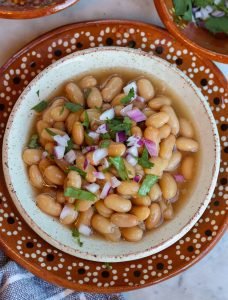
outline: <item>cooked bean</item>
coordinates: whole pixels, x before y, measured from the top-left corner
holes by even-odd
[[[65,90],[67,97],[68,98],[69,98],[71,102],[76,103],[82,105],[85,103],[84,96],[81,90],[75,83],[71,82],[70,82],[65,86]]]
[[[141,97],[142,97],[147,101],[153,98],[155,94],[155,90],[152,84],[148,79],[142,78],[137,81],[138,92]]]
[[[116,227],[116,225],[115,225],[109,221],[109,220],[102,216],[98,214],[95,214],[92,218],[92,227],[97,231],[102,234],[108,234],[113,233]]]
[[[94,172],[96,172],[96,170],[92,165],[88,165],[86,169],[85,168],[86,174],[86,180],[90,183],[94,183],[96,180],[96,176],[95,178]]]
[[[144,131],[144,137],[147,139],[156,143],[159,143],[160,141],[159,133],[159,129],[155,128],[151,126],[148,126]]]
[[[143,230],[137,226],[133,227],[127,228],[123,228],[121,231],[121,232],[124,238],[128,241],[132,242],[136,242],[141,240],[143,236]]]
[[[86,226],[91,226],[91,221],[92,217],[94,214],[94,208],[92,207],[91,206],[88,210],[81,212],[80,213],[75,224],[78,229],[81,224],[82,224]]]
[[[149,206],[151,204],[151,200],[149,196],[140,196],[138,195],[134,197],[133,196],[132,200],[131,200],[134,205],[145,206]]]
[[[192,139],[187,138],[183,137],[179,137],[176,142],[177,149],[181,151],[196,152],[199,150],[199,146],[198,142]]]
[[[103,200],[99,200],[99,201],[95,203],[95,207],[99,214],[103,216],[104,217],[108,218],[112,215],[113,211],[113,210],[105,206],[104,202]]]
[[[68,116],[70,112],[66,107],[62,106],[58,106],[53,108],[52,107],[50,114],[52,119],[56,122],[57,121],[61,121],[59,122],[65,121]]]
[[[38,195],[36,198],[37,205],[42,211],[51,216],[57,217],[60,215],[62,208],[61,204],[57,203],[54,198],[47,194],[43,194],[45,193]]]
[[[150,212],[149,217],[145,220],[146,229],[150,230],[157,227],[160,223],[160,221],[162,216],[160,207],[158,203],[152,203],[150,207]]]
[[[162,192],[160,187],[158,183],[155,183],[151,188],[149,194],[150,200],[153,201],[158,201],[162,195]]]
[[[44,177],[48,179],[48,180],[54,184],[59,185],[63,185],[65,177],[65,176],[64,172],[60,170],[57,166],[51,165],[46,168],[44,172]]]
[[[87,99],[87,104],[89,108],[98,108],[96,107],[100,108],[102,105],[103,101],[102,96],[100,92],[96,87],[92,87]]]
[[[130,213],[136,216],[139,221],[143,221],[147,219],[150,213],[150,209],[146,206],[135,206],[131,209]]]
[[[179,119],[180,129],[180,135],[187,138],[193,138],[194,134],[194,130],[192,125],[187,119],[181,118]]]
[[[70,204],[66,204],[63,209],[60,215],[60,222],[65,225],[69,225],[73,223],[74,223],[78,216],[78,212],[75,209],[74,205]]]
[[[110,144],[108,148],[108,155],[113,157],[118,156],[122,156],[124,155],[126,150],[126,146],[122,143],[121,143],[114,142]]]
[[[142,111],[144,115],[148,118],[157,112],[155,112],[155,111],[148,107],[145,107]]]
[[[132,205],[130,200],[125,199],[122,197],[118,195],[113,194],[109,194],[104,200],[104,202],[105,206],[117,212],[126,212],[130,211]]]
[[[160,128],[161,127],[167,123],[169,119],[169,115],[167,113],[163,112],[160,112],[156,113],[147,118],[146,122],[146,126],[151,126],[156,128]]]
[[[79,122],[75,122],[73,125],[72,132],[72,136],[74,143],[78,145],[82,145],[82,144],[84,140],[84,129],[83,125]]]
[[[176,170],[180,163],[182,158],[182,156],[181,152],[177,151],[175,152],[173,152],[171,158],[169,160],[168,165],[165,170],[166,171],[172,172],[172,171]]]
[[[134,181],[122,181],[120,185],[117,188],[117,192],[122,195],[136,195],[138,191],[140,186],[139,183],[138,183]]]
[[[121,105],[122,104],[121,101],[126,95],[123,93],[122,93],[118,95],[112,100],[111,105],[114,107],[118,105]]]
[[[142,137],[142,132],[141,128],[137,126],[133,126],[131,129],[131,133],[132,135]]]
[[[168,173],[164,173],[162,177],[159,182],[162,192],[164,198],[168,200],[169,199],[173,198],[176,195],[177,191],[177,185],[175,180],[172,175]]]
[[[193,178],[194,164],[194,158],[190,156],[188,156],[184,158],[181,164],[181,172],[185,179],[187,180],[191,180]]]
[[[44,158],[40,160],[39,165],[38,165],[41,172],[42,173],[44,173],[45,169],[49,166],[53,164],[49,159],[45,158]]]
[[[49,188],[51,187],[44,186],[42,190],[43,195],[44,194],[47,194],[51,196],[52,198],[56,199],[57,196],[57,192],[55,188]]]
[[[121,112],[124,107],[123,105],[116,105],[115,107],[114,105],[115,116],[121,117],[119,116],[121,116]]]
[[[79,84],[82,89],[84,89],[94,87],[97,85],[97,81],[95,77],[91,75],[88,75],[86,76],[81,79]]]
[[[168,126],[169,124],[171,128],[171,132],[175,135],[177,135],[179,132],[179,121],[174,110],[171,106],[165,105],[161,108],[161,111],[167,113],[169,116]]]
[[[53,107],[48,107],[42,114],[42,120],[50,125],[48,126],[50,127],[54,122],[54,120],[51,116],[51,111]]]
[[[100,121],[100,119],[99,119],[101,112],[100,114],[99,110],[92,108],[88,109],[86,109],[82,114],[81,112],[80,121],[83,122],[85,121],[85,116],[86,116],[85,112],[87,112],[88,116],[90,122],[97,121],[101,122]]]
[[[64,192],[62,190],[58,190],[56,196],[56,201],[59,203],[64,204],[66,201],[66,197],[65,199]]]
[[[121,228],[132,227],[138,225],[138,219],[135,215],[127,213],[116,213],[112,214],[110,221],[114,224]]]
[[[79,111],[74,113],[73,112],[69,114],[69,115],[65,123],[66,125],[67,132],[70,133],[72,132],[72,130],[74,123],[80,120],[80,116],[82,112],[83,111]]]
[[[58,121],[54,123],[53,126],[53,127],[62,131],[65,131],[66,130],[65,123],[60,121]]]
[[[54,135],[50,134],[50,132],[51,132],[56,135],[61,135],[61,136],[65,135],[65,132],[62,131],[58,129],[54,128],[47,128],[43,129],[41,133],[41,137],[47,141],[48,142],[52,142],[53,140]]]
[[[93,202],[84,200],[76,200],[75,202],[75,206],[76,210],[80,212],[84,212],[88,210],[93,204]],[[69,198],[70,200],[73,198]],[[73,201],[72,203],[74,203]]]
[[[50,103],[51,104],[50,107],[52,108],[54,107],[63,105],[66,101],[67,99],[64,97],[57,97],[53,99]]]
[[[46,150],[48,154],[53,154],[54,153],[54,149],[55,145],[53,142],[48,142],[46,143],[44,149],[45,147],[45,152]]]
[[[158,96],[151,100],[150,100],[148,104],[151,109],[155,110],[159,110],[162,106],[167,105],[171,105],[171,101],[168,97],[161,95],[162,96]]]
[[[111,78],[102,90],[101,93],[104,100],[104,102],[111,102],[113,98],[117,96],[121,91],[123,87],[123,80],[119,77],[114,77],[112,78]]]
[[[175,145],[176,140],[175,136],[171,134],[168,138],[164,139],[160,144],[160,150],[159,154],[161,158],[169,160],[170,159],[172,155],[173,149]]]
[[[171,131],[171,127],[168,125],[167,124],[163,125],[163,126],[159,128],[159,137],[161,140],[166,138],[170,135]]]
[[[169,203],[163,213],[163,216],[165,220],[169,220],[173,218],[174,214],[173,207],[171,203]]]
[[[135,172],[137,175],[141,175],[143,177],[145,174],[144,170],[142,166],[138,164],[136,164],[135,168]]]
[[[25,149],[22,156],[24,162],[28,165],[38,164],[40,161],[42,157],[42,153],[43,151],[39,149]]]
[[[44,129],[49,127],[49,124],[46,122],[42,120],[39,120],[36,124],[36,129],[39,135],[41,135],[41,133],[43,130]]]
[[[161,209],[162,215],[164,212],[168,207],[167,203],[165,199],[161,199],[159,202],[159,204]]]
[[[118,242],[120,240],[121,236],[121,232],[119,228],[117,227],[115,227],[113,232],[108,234],[106,234],[104,235],[107,240],[114,242]]]
[[[41,173],[37,165],[31,165],[29,168],[29,172],[28,170],[29,175],[29,179],[32,185],[37,188],[40,189],[42,189],[44,181]]]
[[[125,160],[127,159],[123,159],[126,170],[128,174],[129,179],[130,179],[134,178],[136,173],[135,172],[135,168],[130,164]]]
[[[160,158],[161,157],[152,157],[154,158],[150,158],[149,161],[153,163],[155,165],[149,169],[145,169],[144,168],[145,174],[151,174],[156,175],[160,177],[162,176],[163,172],[167,166],[168,164],[168,160]]]

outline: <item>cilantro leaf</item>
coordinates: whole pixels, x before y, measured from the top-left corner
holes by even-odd
[[[146,175],[146,177],[145,177],[139,190],[138,193],[141,196],[146,196],[149,192],[152,186],[157,182],[158,178],[158,176],[154,175]]]
[[[31,108],[31,110],[35,110],[37,112],[41,112],[45,110],[48,106],[48,102],[46,101],[42,101],[38,103],[38,104]]]
[[[99,146],[101,148],[108,148],[111,142],[110,140],[105,140],[101,141],[101,142]]]
[[[149,157],[148,150],[145,148],[144,147],[142,154],[143,155],[139,158],[138,159],[138,164],[142,166],[144,168],[151,168],[155,165],[149,161]]]
[[[78,230],[79,229],[73,228],[72,231],[72,238],[73,236],[76,240],[79,246],[82,247],[83,246],[83,242],[81,242],[80,238],[80,234]]]
[[[215,34],[216,33],[223,32],[228,34],[228,17],[226,16],[222,17],[211,17],[206,20],[205,21],[205,27],[211,32]]]
[[[120,118],[115,118],[111,120],[107,120],[106,122],[108,129],[112,136],[114,136],[117,132],[124,131],[125,131],[126,135],[130,135],[130,131],[132,124],[132,123],[129,117],[124,117],[124,119]]]
[[[83,123],[81,124],[85,127],[86,127],[87,130],[89,127],[89,117],[87,112],[86,109],[84,113],[85,115],[85,119]]]
[[[40,147],[39,141],[37,140],[39,140],[39,136],[37,134],[33,134],[30,139],[28,144],[28,148],[32,149],[36,149]]]
[[[67,141],[67,145],[65,149],[65,153],[70,152],[68,151],[72,150],[74,145],[72,139],[70,139]]]
[[[79,168],[75,166],[69,166],[66,171],[66,173],[69,173],[69,171],[75,171],[78,172],[84,179],[86,176],[86,172],[85,172]]]
[[[128,174],[125,166],[123,158],[119,156],[115,156],[117,157],[109,157],[109,161],[116,169],[117,170],[119,175],[122,180],[128,180],[129,178],[128,179]]]
[[[79,104],[70,102],[66,102],[64,105],[69,111],[73,112],[77,112],[81,110],[82,108],[83,110],[83,106]]]
[[[48,135],[55,136],[57,134],[55,133],[51,130],[49,128],[45,128],[45,130],[50,134]]]
[[[90,201],[95,201],[96,199],[96,195],[88,191],[83,190],[78,188],[71,187],[67,187],[64,192],[64,196],[69,197],[71,197],[79,200]]]
[[[175,12],[177,16],[181,16],[184,20],[188,21],[192,21],[192,0],[174,0],[173,3],[174,1]]]
[[[194,0],[192,1],[194,5],[201,8],[202,6],[203,8],[206,7],[208,5],[213,5],[214,3],[214,1],[212,0]]]
[[[106,134],[102,134],[100,135],[101,139],[110,139],[111,137],[109,133],[104,133]]]
[[[129,95],[127,95],[120,100],[121,103],[125,105],[126,104],[130,103],[132,98],[135,96],[135,92],[133,88],[131,88],[128,94]]]

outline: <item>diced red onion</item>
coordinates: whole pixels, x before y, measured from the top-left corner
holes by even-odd
[[[87,158],[86,157],[83,165],[83,169],[85,170],[88,166],[89,162]]]
[[[115,112],[113,108],[111,108],[107,110],[101,114],[99,119],[103,121],[106,120],[110,120],[114,118],[115,114]]]
[[[82,152],[83,154],[94,151],[99,147],[97,146],[88,146],[84,148],[83,147]]]
[[[126,135],[124,131],[120,131],[122,132],[117,132],[116,135],[116,142],[124,142],[126,139]]]
[[[78,228],[79,233],[86,236],[90,236],[92,233],[92,229],[90,227],[83,224],[80,224]]]
[[[104,158],[108,156],[108,150],[105,148],[101,148],[103,149],[96,149],[93,154],[93,160],[96,166],[103,158]]]
[[[146,121],[144,120],[146,120],[146,116],[137,108],[135,109],[134,109],[130,111],[127,112],[127,114],[130,118],[136,122]]]
[[[42,155],[42,159],[46,158],[48,156],[48,152],[47,151],[43,151]]]
[[[176,194],[173,198],[168,199],[168,202],[171,203],[175,203],[179,198],[179,189]]]
[[[114,175],[112,178],[111,176],[111,187],[114,188],[118,187],[121,183]]]
[[[57,159],[62,159],[64,157],[65,147],[63,146],[55,146],[54,149],[54,154]]]
[[[133,146],[127,149],[127,153],[133,156],[138,157],[138,151],[137,146]]]
[[[142,96],[137,96],[135,100],[136,101],[138,101],[144,103],[145,102],[145,98],[141,97]]]
[[[74,150],[72,150],[68,151],[64,156],[64,159],[70,164],[74,162],[76,159],[76,154]]]
[[[201,11],[196,11],[195,14],[195,18],[197,19],[201,19],[202,18],[202,14]]]
[[[111,183],[110,182],[106,182],[104,186],[100,195],[100,199],[102,199],[106,198],[111,188]]]
[[[133,166],[135,166],[137,163],[138,162],[137,159],[130,154],[127,154],[126,158],[127,162]]]
[[[183,183],[185,180],[184,176],[180,174],[176,174],[175,176],[174,174],[175,181],[179,183]]]
[[[107,125],[105,124],[100,125],[96,130],[96,133],[100,134],[104,134],[107,133]]]
[[[105,157],[102,161],[102,167],[106,169],[107,168],[108,168],[110,164],[109,163],[107,159]]]
[[[142,177],[142,175],[138,175],[140,174],[136,175],[133,179],[135,182],[139,183],[141,181]]]
[[[105,179],[105,176],[103,172],[99,172],[95,171],[97,172],[93,172],[94,176],[98,179]]]
[[[121,116],[127,116],[127,112],[132,110],[133,106],[133,104],[130,104],[126,106],[122,109],[121,110],[120,112]]]
[[[155,157],[159,156],[158,155],[157,146],[155,142],[154,144],[154,142],[144,138],[143,140],[146,147],[150,155],[150,156]]]
[[[92,193],[95,193],[99,190],[100,186],[98,184],[94,183],[90,184],[89,184],[85,186],[86,189]]]
[[[128,94],[133,87],[134,93],[134,95],[131,99],[131,101],[135,99],[137,95],[137,85],[135,81],[133,81],[127,85],[123,88],[124,93],[127,95],[128,95]]]
[[[139,136],[132,135],[134,136],[130,136],[127,140],[127,145],[128,147],[133,146],[139,147],[143,145],[143,142]]]
[[[211,15],[215,17],[223,17],[225,14],[225,12],[218,10],[216,10],[212,12]]]
[[[209,16],[209,12],[207,8],[205,7],[206,8],[201,8],[200,13],[201,11],[201,19],[206,20]]]
[[[66,147],[68,142],[70,139],[70,138],[66,133],[64,136],[58,135],[53,136],[54,141],[56,141],[57,145],[60,146]]]
[[[66,204],[63,208],[60,215],[60,221],[61,221],[68,217],[69,216],[71,216],[71,221],[72,222],[68,223],[69,224],[73,223],[76,219],[78,215],[78,213],[74,208],[72,205],[68,204]]]
[[[88,134],[88,136],[95,140],[98,140],[99,138],[99,134],[96,132],[90,131]]]

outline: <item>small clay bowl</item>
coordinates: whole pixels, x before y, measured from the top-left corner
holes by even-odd
[[[74,4],[80,0],[6,0],[4,3],[0,2],[0,18],[13,19],[29,19],[36,18],[48,15],[53,14],[66,8]]]
[[[217,61],[224,63],[228,63],[228,36],[224,34],[218,34],[214,35],[205,29],[197,27],[192,23],[185,22],[184,20],[178,20],[178,22],[175,21],[176,17],[175,16],[174,9],[173,0],[154,0],[158,13],[161,19],[168,30],[178,40],[184,44],[193,51],[209,59]]]

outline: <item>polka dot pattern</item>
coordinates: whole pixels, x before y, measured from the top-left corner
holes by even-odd
[[[167,278],[196,261],[219,237],[225,228],[226,214],[228,203],[228,196],[226,188],[227,178],[225,173],[228,169],[227,162],[227,154],[228,148],[226,136],[227,122],[225,111],[225,106],[228,101],[227,92],[224,87],[226,83],[224,79],[211,63],[202,59],[185,48],[173,39],[169,34],[149,25],[140,25],[129,22],[123,23],[114,22],[110,23],[102,22],[95,25],[91,23],[85,25],[81,24],[73,25],[54,31],[41,40],[31,43],[30,47],[20,53],[6,67],[0,76],[0,146],[2,146],[4,131],[9,114],[15,102],[28,83],[48,65],[70,53],[91,47],[116,45],[142,49],[162,58],[175,65],[189,76],[203,93],[210,105],[217,123],[221,139],[222,159],[217,186],[210,204],[202,217],[194,227],[179,241],[167,249],[155,255],[132,262],[106,264],[98,262],[92,262],[75,258],[56,249],[41,239],[23,220],[14,206],[3,181],[0,182],[0,239],[2,243],[10,246],[9,255],[16,259],[16,252],[23,259],[25,268],[32,265],[35,273],[46,279],[51,274],[57,276],[58,280],[52,279],[52,281],[74,289],[81,289],[81,284],[86,290],[101,292],[121,291],[159,282]]]

